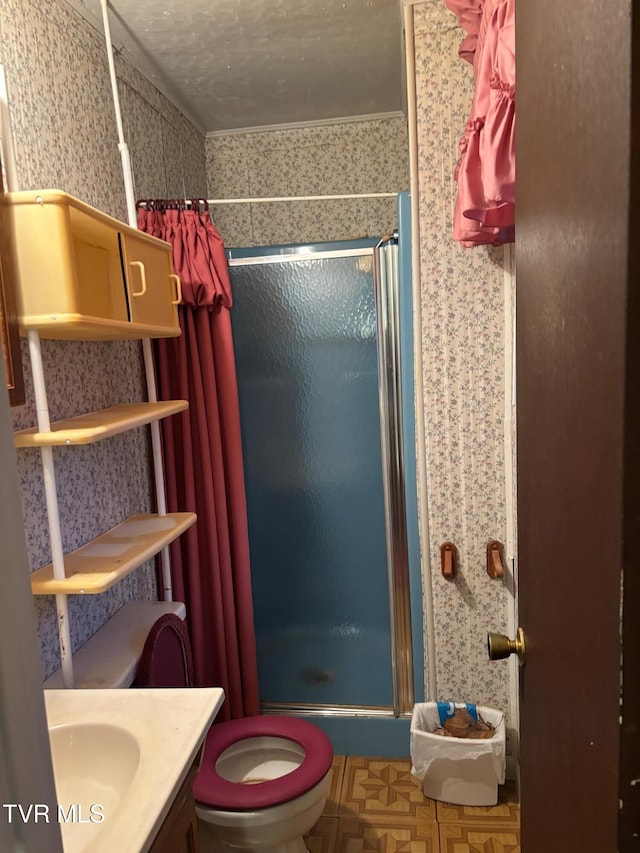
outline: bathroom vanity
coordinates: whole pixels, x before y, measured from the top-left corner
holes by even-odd
[[[192,788],[204,738],[225,697],[221,688],[188,688],[183,689],[75,690],[44,690],[45,701],[58,803],[66,820],[60,822],[65,853],[131,851],[162,853],[197,850],[197,833]]]
[[[150,849],[150,853],[198,853],[199,849],[197,817],[192,787],[198,771],[198,765],[196,761],[189,771]]]

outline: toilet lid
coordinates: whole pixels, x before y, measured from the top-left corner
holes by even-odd
[[[152,626],[146,639],[136,672],[136,685],[142,687],[176,688],[193,686],[194,681],[191,648],[186,624],[175,614],[163,614]]]
[[[207,735],[201,768],[195,780],[193,791],[196,801],[202,804],[228,811],[248,811],[267,808],[289,801],[309,791],[322,780],[330,768],[333,757],[333,748],[327,735],[316,726],[301,719],[283,716],[255,716],[214,725]],[[246,784],[230,782],[218,774],[215,767],[218,757],[230,746],[243,738],[262,737],[281,737],[298,743],[305,750],[305,757],[300,766],[290,773],[277,779],[255,784]]]

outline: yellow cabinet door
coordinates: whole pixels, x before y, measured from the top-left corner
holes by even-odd
[[[70,234],[76,276],[75,288],[77,304],[77,312],[83,317],[126,322],[128,318],[126,291],[122,270],[117,232],[95,219],[70,206]]]
[[[173,273],[171,249],[168,244],[144,234],[137,235],[121,232],[120,236],[124,269],[127,283],[131,323],[140,329],[141,333],[156,336],[171,336],[180,334],[177,307],[181,297],[179,278]]]
[[[38,329],[43,337],[87,339],[117,337],[128,331],[129,323],[126,287],[122,267],[117,229],[111,225],[112,220],[60,191],[32,192],[8,194],[11,234],[16,260],[18,321],[22,330]]]

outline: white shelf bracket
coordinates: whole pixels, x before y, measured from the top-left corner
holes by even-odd
[[[137,229],[137,220],[132,168],[129,149],[124,136],[122,117],[114,60],[108,9],[108,0],[101,0],[101,6],[112,93],[118,136],[118,147],[121,157],[128,218],[128,225]],[[166,515],[166,494],[160,428],[157,422],[150,425],[157,510],[159,515]],[[148,398],[149,402],[157,402],[157,390],[151,340],[143,339],[142,343]],[[163,597],[165,601],[172,601],[172,587],[169,548],[165,547],[161,553]]]

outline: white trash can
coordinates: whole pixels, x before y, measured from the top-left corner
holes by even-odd
[[[477,710],[484,720],[496,727],[492,738],[480,739],[448,737],[432,733],[440,724],[440,718],[436,702],[418,704],[414,706],[411,725],[410,744],[413,775],[422,780],[423,792],[427,798],[461,805],[478,806],[491,806],[496,804],[498,799],[498,785],[505,782],[506,756],[506,740],[504,716],[500,711],[478,705]]]

